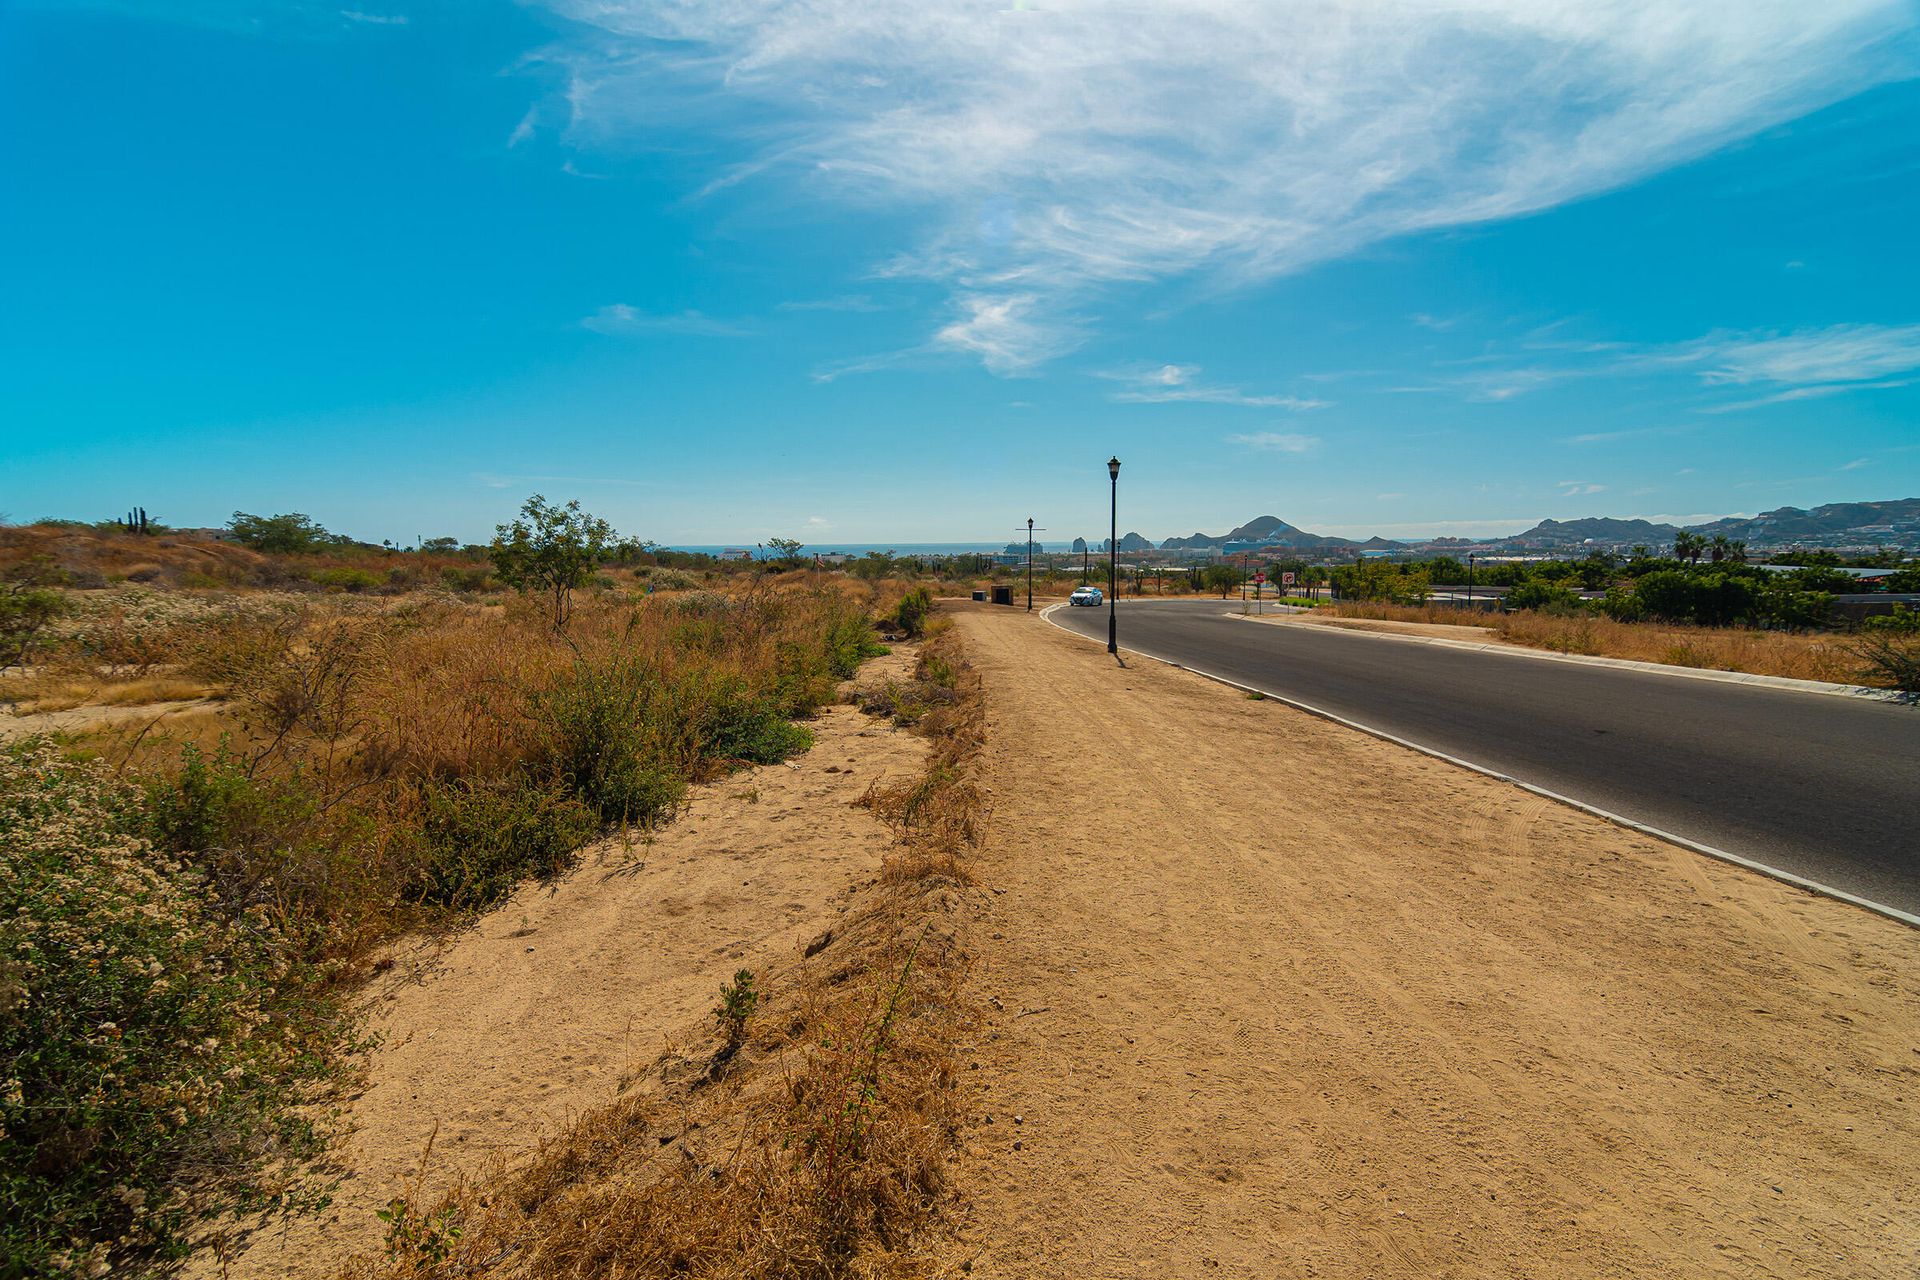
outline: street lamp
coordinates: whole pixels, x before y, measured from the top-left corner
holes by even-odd
[[[1474,600],[1474,569],[1475,553],[1469,553],[1468,603],[1470,608]]]
[[[1111,493],[1109,555],[1109,620],[1108,651],[1117,656],[1117,621],[1115,592],[1117,577],[1117,478],[1122,464],[1116,456],[1110,458],[1108,465]]]

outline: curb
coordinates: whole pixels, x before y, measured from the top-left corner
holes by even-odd
[[[1231,679],[1182,662],[1123,646],[1124,650],[1232,688],[1273,700],[1314,716],[1568,806],[1621,827],[1748,870],[1811,893],[1857,907],[1908,926],[1920,929],[1920,916],[1871,900],[1821,882],[1681,836],[1525,781],[1483,765],[1431,748],[1301,701]],[[1040,617],[1055,628],[1086,642],[1104,644],[1053,621],[1051,614],[1059,605],[1038,611]],[[1437,642],[1424,637],[1392,637]]]
[[[1493,642],[1477,642],[1312,623],[1298,624],[1283,622],[1277,625],[1305,625],[1327,630],[1376,638],[1527,658],[1554,661],[1795,692],[1904,704],[1914,700],[1899,690],[1683,666],[1590,655],[1569,654]],[[1261,618],[1229,613],[1220,616],[1239,621],[1261,622]]]

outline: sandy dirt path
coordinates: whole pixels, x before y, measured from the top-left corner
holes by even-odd
[[[1121,671],[1100,649],[1021,614],[970,611],[960,621],[987,683],[994,820],[979,866],[994,906],[977,930],[976,984],[989,1025],[969,1051],[979,1094],[962,1174],[972,1199],[959,1254],[976,1276],[1657,1277],[1913,1277],[1920,1253],[1920,933],[1608,825],[1567,808],[1139,657]]]
[[[924,769],[926,740],[841,704],[807,722],[817,738],[814,749],[786,764],[749,769],[692,792],[685,812],[649,837],[605,842],[586,851],[581,866],[550,886],[529,885],[441,948],[418,947],[375,991],[370,1026],[383,1040],[369,1060],[369,1086],[350,1109],[354,1130],[339,1154],[350,1171],[329,1211],[258,1232],[230,1270],[233,1277],[325,1276],[351,1253],[380,1247],[382,1228],[374,1214],[403,1189],[431,1138],[434,1143],[427,1187],[442,1185],[453,1172],[528,1153],[542,1133],[582,1110],[613,1100],[626,1072],[674,1044],[704,1045],[718,989],[742,966],[759,971],[791,962],[836,916],[850,890],[875,876],[892,838],[880,820],[854,803],[876,782],[898,783]],[[862,668],[862,682],[906,676],[912,657],[903,649]],[[202,1258],[200,1274],[220,1274],[217,1262]]]

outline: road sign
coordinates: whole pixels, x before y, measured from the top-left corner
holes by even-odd
[[[1281,573],[1281,581],[1283,585],[1293,585],[1295,582],[1295,573],[1289,571]]]
[[[1266,575],[1262,572],[1258,572],[1254,575],[1253,580],[1256,584],[1263,583],[1266,581]]]

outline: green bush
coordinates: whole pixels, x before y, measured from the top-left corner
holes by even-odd
[[[197,874],[152,847],[139,794],[100,767],[63,760],[51,746],[36,743],[0,752],[0,1025],[0,1262],[0,1275],[97,1274],[184,1255],[193,1224],[232,1210],[293,1201],[303,1194],[299,1182],[268,1182],[320,1150],[321,1136],[292,1109],[323,1070],[320,1049],[329,1025],[276,998],[279,987],[297,985],[289,950],[260,910],[230,915],[207,897]]]
[[[1890,614],[1868,617],[1860,623],[1863,632],[1881,632],[1901,634],[1920,634],[1920,610],[1903,604],[1895,604]]]
[[[1505,608],[1517,610],[1525,609],[1538,610],[1578,608],[1581,600],[1574,591],[1558,582],[1530,579],[1510,589],[1503,599]]]
[[[877,640],[871,622],[857,610],[847,607],[839,610],[828,620],[822,639],[826,667],[836,679],[848,679],[855,675],[863,662],[870,658],[885,655],[890,651]]]
[[[1815,629],[1828,625],[1832,616],[1833,596],[1825,591],[1795,589],[1785,583],[1767,583],[1760,597],[1758,608],[1760,618],[1777,626],[1798,629]]]
[[[368,570],[350,567],[334,567],[314,571],[309,575],[312,581],[326,588],[356,593],[377,588],[385,580]]]
[[[529,877],[550,878],[569,868],[578,849],[592,840],[599,828],[598,819],[582,800],[516,778],[490,784],[469,782],[431,785],[423,792],[421,830],[411,876],[403,892],[407,900],[462,909],[483,907],[509,894],[520,881]]]
[[[930,593],[926,587],[915,587],[907,592],[897,607],[894,616],[895,624],[910,637],[917,638],[924,634],[926,621],[933,608],[933,601]]]
[[[669,816],[684,794],[687,768],[696,756],[696,718],[684,703],[682,685],[665,677],[641,657],[623,652],[601,662],[578,657],[569,673],[533,697],[533,711],[547,732],[543,766],[550,781],[578,797],[606,821],[650,824]]]
[[[1634,591],[1649,615],[1669,621],[1721,626],[1756,617],[1761,593],[1749,576],[1719,572],[1701,573],[1670,569],[1651,572],[1637,580]]]
[[[443,585],[449,590],[465,593],[477,593],[487,591],[492,585],[492,570],[486,565],[469,566],[450,566],[442,568],[440,576]]]
[[[48,624],[67,610],[65,600],[45,582],[51,571],[33,568],[14,570],[11,579],[0,583],[0,671],[24,662],[31,654]]]
[[[701,752],[706,758],[771,765],[808,750],[813,744],[812,732],[788,720],[777,700],[769,695],[753,693],[737,682],[728,682],[711,691],[700,724]]]

